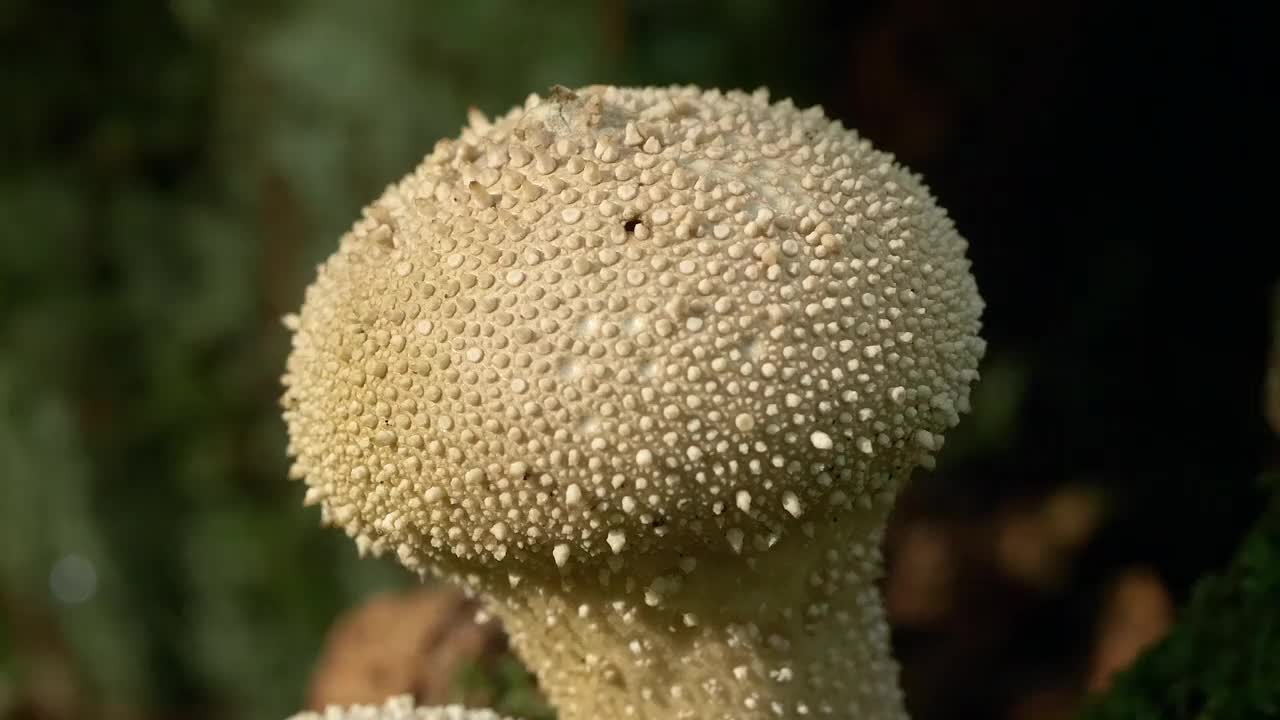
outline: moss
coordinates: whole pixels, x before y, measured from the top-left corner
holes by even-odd
[[[1274,717],[1280,715],[1280,476],[1273,475],[1263,480],[1272,493],[1269,507],[1243,544],[1229,569],[1200,581],[1173,632],[1122,675],[1111,691],[1081,715],[1086,720],[1177,720],[1183,718],[1201,720],[1226,720]]]

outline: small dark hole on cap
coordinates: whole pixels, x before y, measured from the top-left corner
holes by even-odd
[[[640,224],[640,220],[637,218],[630,218],[624,222],[623,226],[625,231],[629,234],[634,233],[636,227]]]

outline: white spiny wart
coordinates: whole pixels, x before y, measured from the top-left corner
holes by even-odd
[[[466,709],[460,706],[451,706],[432,708],[415,708],[412,697],[405,695],[389,699],[385,704],[379,706],[359,705],[347,707],[331,706],[320,712],[305,712],[294,715],[288,720],[505,720],[491,711]]]
[[[918,178],[822,113],[757,93],[593,86],[572,91],[559,87],[491,121],[475,112],[457,140],[443,140],[415,171],[385,192],[343,238],[287,324],[294,332],[283,397],[295,478],[304,479],[326,522],[343,527],[364,552],[393,551],[409,568],[450,578],[484,597],[564,719],[751,720],[770,718],[905,718],[878,590],[881,534],[896,492],[916,465],[928,465],[967,406],[984,345],[978,336],[982,307],[961,236]]]

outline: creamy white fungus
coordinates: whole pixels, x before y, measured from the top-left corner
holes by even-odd
[[[443,140],[418,168],[371,205],[323,266],[297,317],[283,400],[296,476],[308,484],[306,498],[368,551],[394,550],[407,566],[448,576],[485,595],[566,720],[602,717],[727,719],[813,717],[903,717],[877,590],[880,533],[897,487],[916,465],[928,464],[967,405],[983,344],[978,335],[982,307],[959,234],[918,178],[816,109],[769,102],[767,95],[673,87],[554,89],[493,121],[474,114],[458,140]]]
[[[321,712],[305,712],[294,715],[288,720],[504,720],[489,710],[474,710],[456,706],[428,708],[415,708],[411,695],[394,697],[381,706],[367,705],[358,705],[347,707],[331,706]]]

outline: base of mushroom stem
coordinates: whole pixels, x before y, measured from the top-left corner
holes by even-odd
[[[906,720],[893,656],[876,581],[882,568],[879,546],[883,515],[863,523],[845,521],[784,539],[762,555],[700,558],[696,567],[662,598],[638,589],[602,587],[589,573],[566,573],[556,582],[540,582],[494,593],[490,604],[511,635],[513,646],[532,669],[563,720],[631,719],[642,720],[743,720],[791,718],[828,718],[842,720]]]

